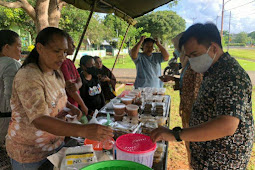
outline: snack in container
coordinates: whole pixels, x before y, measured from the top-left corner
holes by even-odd
[[[123,97],[121,98],[121,102],[125,104],[125,105],[132,104],[133,100],[133,98]]]
[[[158,126],[164,126],[166,123],[167,117],[161,116],[156,116],[156,121],[157,119]]]
[[[151,121],[143,123],[142,129],[142,133],[146,135],[150,135],[151,131],[156,128],[158,128],[157,122],[155,121],[152,122]]]
[[[128,116],[138,116],[138,112],[139,106],[132,104],[130,104],[126,106],[126,111]]]
[[[136,98],[136,96],[134,95],[128,95],[130,94],[124,96],[127,98],[132,98],[132,102],[134,102]]]
[[[120,115],[124,114],[126,105],[122,103],[115,103],[117,104],[113,104],[115,114]]]
[[[124,116],[125,116],[126,113],[124,113],[121,115],[114,114],[114,117],[115,121],[122,121]]]
[[[165,95],[166,89],[167,88],[159,88],[157,94],[160,95]]]

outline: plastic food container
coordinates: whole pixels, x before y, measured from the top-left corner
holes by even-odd
[[[127,134],[119,137],[116,141],[116,146],[117,160],[127,160],[137,162],[147,166],[151,168],[153,163],[153,159],[154,153],[156,149],[156,144],[151,141],[150,137],[142,134]]]
[[[114,117],[115,121],[122,121],[125,114],[125,113],[121,115],[114,114]]]
[[[132,91],[127,95],[133,95],[137,97],[141,96],[139,95],[141,94],[137,91]]]
[[[126,111],[128,116],[138,116],[138,112],[139,106],[132,104],[130,104],[126,106]]]
[[[164,88],[160,88],[157,93],[159,95],[165,95],[166,89]]]
[[[85,139],[84,141],[84,145],[92,144],[93,148],[95,151],[99,151],[103,149],[103,145],[102,142],[98,141],[91,140],[89,139]]]
[[[87,145],[92,144],[94,150],[96,151],[100,151],[104,149],[108,150],[112,149],[115,142],[113,138],[108,138],[110,139],[107,139],[103,141],[96,141],[88,139],[85,139],[84,141],[84,145]]]
[[[125,104],[125,105],[132,104],[133,100],[133,98],[123,97],[122,99],[121,97],[121,102]]]
[[[132,98],[132,102],[134,102],[136,98],[136,96],[134,95],[129,94],[124,96],[127,98]]]
[[[152,169],[144,165],[134,162],[130,161],[118,160],[112,160],[108,161],[104,161],[92,164],[88,166],[81,169],[82,170],[152,170]]]
[[[158,125],[159,126],[164,126],[166,123],[167,117],[162,116],[158,116],[156,117]]]
[[[134,88],[134,84],[132,83],[126,83],[125,87],[125,91],[132,91]]]
[[[126,105],[122,103],[116,103],[118,104],[113,104],[113,106],[115,114],[120,115],[124,114]]]

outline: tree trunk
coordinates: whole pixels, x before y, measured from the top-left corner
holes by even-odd
[[[28,15],[32,18],[34,22],[36,27],[36,31],[38,32],[45,28],[49,26],[58,27],[61,15],[61,12],[63,5],[67,4],[66,3],[60,0],[37,0],[35,8],[29,4],[27,0],[20,0],[13,2],[7,2],[4,0],[0,0],[0,5],[10,8],[21,8],[25,10]]]
[[[61,12],[62,8],[65,3],[63,2],[58,2],[55,0],[50,0],[49,8],[48,12],[49,18],[48,17],[49,25],[49,26],[58,27],[59,25],[60,18],[61,16]]]
[[[38,32],[46,27],[48,27],[49,26],[48,15],[49,4],[50,0],[37,0],[36,5],[35,12],[36,10],[36,24],[37,32]]]

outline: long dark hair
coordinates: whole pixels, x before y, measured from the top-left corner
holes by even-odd
[[[0,52],[2,52],[3,45],[4,47],[6,44],[11,45],[14,43],[15,43],[16,39],[20,37],[19,36],[16,32],[9,30],[0,30]]]
[[[53,40],[53,36],[55,35],[59,35],[67,38],[67,34],[62,30],[58,28],[52,27],[48,27],[46,28],[45,28],[39,32],[36,38],[36,40],[35,44],[40,43],[45,46],[46,45],[51,41]],[[29,64],[32,63],[36,64],[42,72],[42,70],[39,64],[39,54],[37,50],[35,45],[34,49],[33,49],[25,60],[21,67],[21,68],[24,67]],[[60,75],[55,69],[54,72],[57,78],[60,78]]]

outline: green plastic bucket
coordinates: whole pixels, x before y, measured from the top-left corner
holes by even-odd
[[[92,164],[88,166],[81,169],[82,170],[152,170],[152,169],[142,164],[136,162],[121,160],[111,160],[109,161],[104,161]]]

